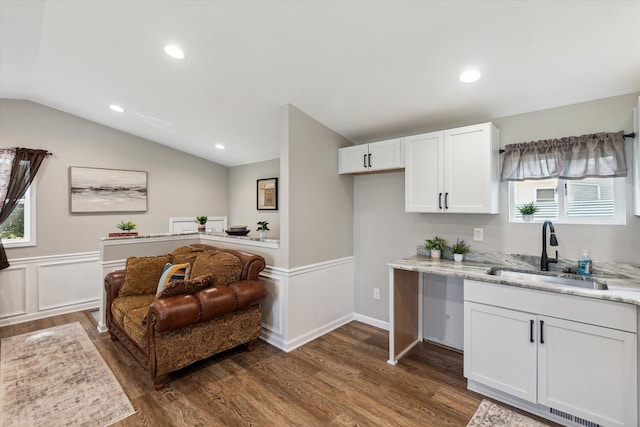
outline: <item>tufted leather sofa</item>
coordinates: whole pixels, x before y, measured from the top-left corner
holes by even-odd
[[[241,267],[240,280],[227,285],[217,285],[188,294],[182,294],[159,299],[154,295],[121,296],[121,289],[125,280],[126,270],[115,271],[105,276],[105,287],[107,298],[106,320],[112,340],[119,340],[150,373],[155,389],[159,390],[165,387],[169,373],[241,344],[247,344],[248,350],[261,333],[261,310],[259,302],[266,294],[266,287],[259,280],[259,274],[265,267],[265,260],[260,256],[236,250],[223,249],[203,244],[190,245],[198,250],[226,252],[240,259]]]

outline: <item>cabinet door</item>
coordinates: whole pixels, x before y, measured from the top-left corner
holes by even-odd
[[[536,403],[536,344],[537,324],[532,314],[464,301],[464,376],[469,379],[531,402]]]
[[[634,142],[634,162],[635,184],[635,215],[640,216],[640,96],[638,99],[638,103],[634,109],[634,131],[636,135]]]
[[[582,418],[605,426],[626,426],[637,425],[637,348],[637,336],[632,333],[586,324],[561,319],[539,316],[538,323],[543,322],[538,346],[539,378],[538,403]]]
[[[405,212],[442,212],[443,203],[442,178],[443,178],[442,163],[443,152],[442,148],[443,132],[435,132],[426,134],[418,135],[405,138]]]
[[[368,144],[363,144],[339,149],[339,173],[341,174],[365,172],[368,171]]]
[[[402,139],[393,139],[391,140],[381,141],[369,144],[368,165],[370,171],[393,169],[402,168],[404,164],[403,160]]]
[[[444,177],[445,211],[455,213],[499,213],[498,197],[499,193],[498,162],[498,131],[490,122],[478,125],[468,126],[444,131]]]

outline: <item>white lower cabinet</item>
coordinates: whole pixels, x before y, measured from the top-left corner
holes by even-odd
[[[464,374],[469,380],[532,404],[533,412],[545,416],[550,414],[574,421],[568,425],[638,426],[637,337],[636,306],[594,299],[471,281],[465,281],[465,323]],[[604,322],[606,326],[598,326],[598,322]]]

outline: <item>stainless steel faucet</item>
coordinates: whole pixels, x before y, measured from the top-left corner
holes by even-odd
[[[542,232],[542,244],[541,267],[541,271],[548,271],[548,263],[558,263],[558,250],[555,251],[555,258],[548,258],[547,253],[547,249],[546,232],[547,226],[549,226],[550,234],[550,246],[558,246],[558,242],[555,234],[555,230],[553,225],[551,221],[547,220],[543,223]]]

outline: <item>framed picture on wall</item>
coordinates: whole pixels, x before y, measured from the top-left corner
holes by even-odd
[[[77,213],[139,212],[147,212],[147,171],[137,171],[80,167],[69,167],[70,202],[70,213]]]
[[[278,210],[278,178],[270,178],[266,179],[257,179],[257,210]]]

